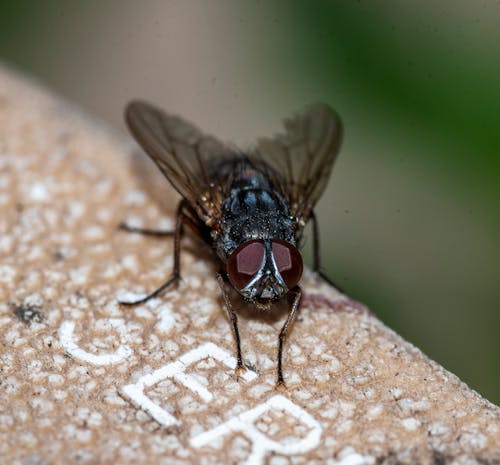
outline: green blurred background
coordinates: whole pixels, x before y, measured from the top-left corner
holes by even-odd
[[[323,258],[326,271],[353,297],[368,304],[382,320],[493,402],[500,404],[500,314],[499,309],[500,257],[500,4],[495,1],[470,2],[462,1],[413,2],[379,1],[252,2],[248,1],[77,1],[49,0],[44,2],[0,1],[0,59],[43,82],[90,113],[124,131],[121,116],[125,102],[134,97],[147,98],[198,123],[204,129],[244,145],[257,135],[274,134],[282,117],[311,101],[326,101],[337,109],[345,124],[345,142],[328,189],[318,207],[323,239]]]

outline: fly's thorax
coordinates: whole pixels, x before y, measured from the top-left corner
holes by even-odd
[[[279,239],[290,242],[295,244],[295,222],[290,213],[289,207],[280,193],[272,187],[266,179],[262,177],[251,178],[241,177],[234,181],[222,206],[222,212],[220,224],[221,228],[221,233],[216,246],[220,256],[224,259],[238,246],[243,242],[254,239]]]

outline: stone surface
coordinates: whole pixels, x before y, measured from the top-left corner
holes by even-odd
[[[240,324],[245,360],[251,367],[239,381],[235,378],[232,334],[222,306],[215,275],[218,265],[202,245],[193,240],[184,242],[182,257],[183,280],[179,287],[144,305],[129,308],[117,305],[117,297],[128,298],[154,289],[171,273],[172,241],[118,232],[115,226],[124,219],[136,225],[165,229],[172,226],[172,212],[178,199],[170,189],[163,190],[163,209],[132,163],[134,147],[35,84],[0,67],[0,463],[17,464],[181,464],[202,463],[337,464],[415,463],[500,464],[500,410],[390,330],[360,305],[306,273],[303,282],[305,296],[301,312],[286,345],[285,363],[286,391],[275,391],[276,337],[287,309],[278,307],[272,315],[263,315],[239,303]]]

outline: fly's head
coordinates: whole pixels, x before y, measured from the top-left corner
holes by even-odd
[[[255,239],[247,241],[238,246],[229,256],[226,263],[228,276],[233,286],[245,299],[265,306],[268,302],[280,299],[299,282],[303,269],[302,257],[296,246],[286,241],[274,239],[270,240]]]

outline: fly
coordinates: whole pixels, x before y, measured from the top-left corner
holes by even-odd
[[[313,229],[314,270],[328,280],[320,271],[319,235],[314,206],[326,187],[342,139],[342,127],[338,115],[326,104],[313,104],[294,117],[284,121],[286,133],[272,138],[261,138],[250,152],[240,152],[201,132],[198,128],[177,116],[170,115],[146,102],[133,101],[126,107],[125,118],[132,135],[182,197],[178,205],[174,231],[156,231],[131,227],[125,224],[119,225],[124,230],[158,236],[174,236],[174,260],[172,276],[155,291],[143,298],[132,302],[120,302],[126,305],[136,305],[146,301],[177,284],[181,276],[180,265],[181,240],[187,227],[211,247],[220,261],[221,269],[217,276],[225,308],[230,319],[236,346],[237,375],[244,371],[237,317],[229,296],[229,286],[233,287],[245,301],[253,302],[259,309],[270,310],[274,302],[287,297],[290,309],[278,338],[277,387],[284,387],[282,363],[284,341],[299,309],[302,292],[299,283],[303,270],[303,262],[299,249],[305,225],[311,220]]]

